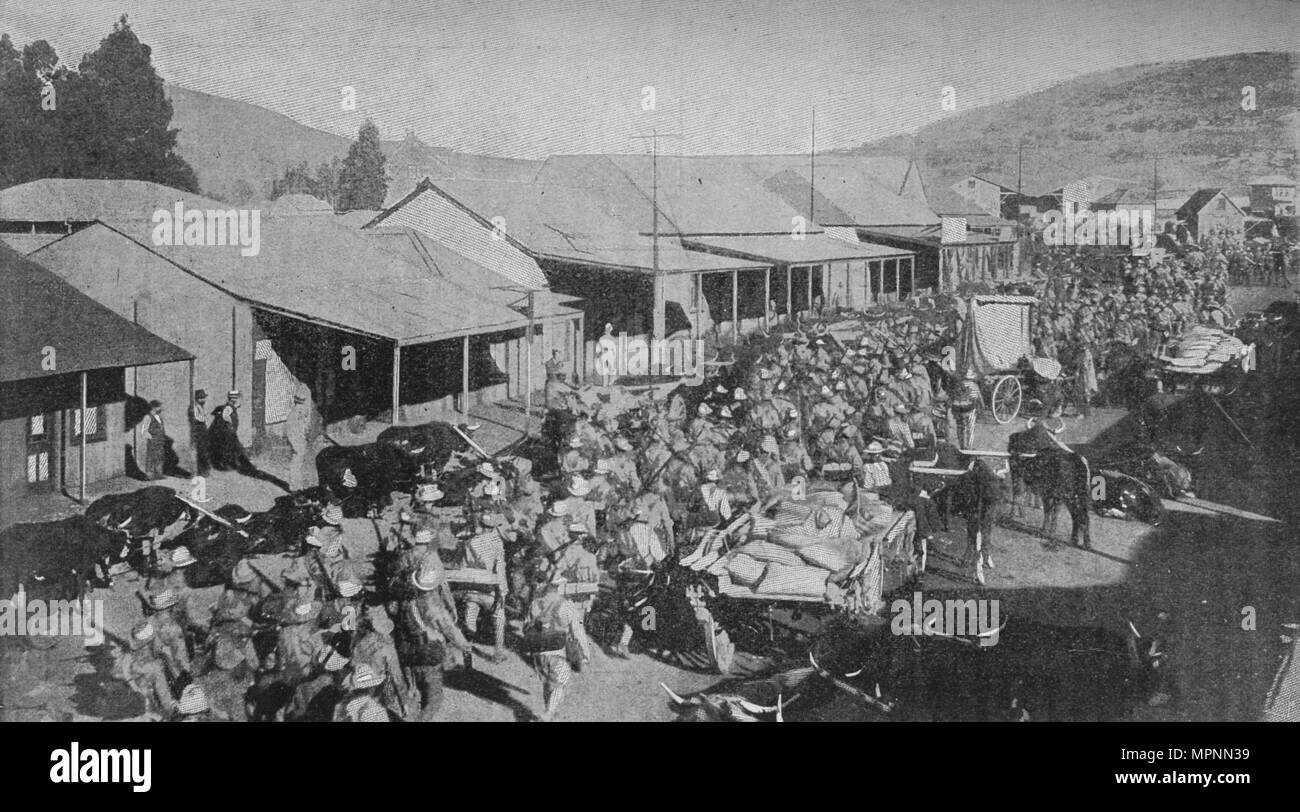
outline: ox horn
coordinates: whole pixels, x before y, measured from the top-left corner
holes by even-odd
[[[117,525],[117,529],[124,529],[130,524],[133,519],[133,515],[128,515],[126,519],[121,522]]]
[[[1128,620],[1127,623],[1135,638],[1140,639],[1142,636],[1135,626],[1131,620]]]
[[[1036,417],[1029,417],[1026,421],[1026,430],[1032,430],[1036,422]]]
[[[778,694],[778,699],[776,715],[776,722],[784,722],[783,711],[783,698],[781,694]]]
[[[882,699],[882,693],[878,682],[876,682],[874,688],[875,695],[877,699]]]
[[[775,712],[779,710],[779,705],[770,706],[762,706],[748,701],[744,699],[738,699],[737,701],[740,706],[750,713],[755,714],[763,714]]]
[[[674,703],[681,705],[689,704],[687,701],[675,693],[662,682],[660,684],[663,689],[670,697]]]

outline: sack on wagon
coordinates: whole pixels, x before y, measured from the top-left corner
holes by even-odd
[[[728,560],[726,568],[733,582],[748,586],[753,586],[761,581],[764,577],[765,572],[769,565],[743,553],[737,553]]]
[[[778,563],[790,566],[801,566],[804,562],[797,553],[791,549],[769,541],[755,541],[745,545],[742,549],[744,553],[761,562]]]
[[[753,589],[756,594],[767,595],[780,595],[803,596],[820,599],[825,595],[827,582],[830,573],[826,570],[810,566],[791,567],[779,564],[768,564],[765,576]]]
[[[840,571],[856,562],[856,553],[843,544],[834,542],[822,542],[800,548],[797,552],[799,558],[808,564],[832,572]]]

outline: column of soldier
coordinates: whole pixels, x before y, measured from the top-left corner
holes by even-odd
[[[1074,368],[1096,365],[1101,375],[1108,349],[1118,343],[1146,357],[1159,357],[1165,344],[1198,323],[1224,328],[1229,319],[1226,309],[1229,260],[1216,247],[1208,252],[1190,251],[1181,257],[1170,254],[1152,266],[1145,258],[1088,258],[1078,249],[1050,249],[1035,262],[1033,283],[1015,282],[1000,286],[1003,292],[1026,292],[1040,299],[1033,331],[1039,356],[1054,358]]]
[[[809,477],[856,480],[869,491],[885,491],[891,484],[890,464],[903,451],[953,435],[945,394],[932,389],[922,349],[951,340],[937,329],[905,316],[893,318],[853,343],[841,344],[822,327],[770,341],[733,386],[705,384],[709,394],[684,413],[656,403],[629,410],[616,398],[593,402],[569,398],[572,425],[560,441],[555,484],[538,482],[529,460],[514,456],[473,463],[457,455],[446,468],[475,464],[477,476],[463,505],[448,509],[436,478],[420,484],[374,519],[384,541],[372,563],[350,554],[338,504],[327,505],[305,533],[299,554],[270,572],[267,558],[239,560],[206,623],[184,573],[196,561],[186,548],[176,548],[149,584],[144,617],[134,628],[120,669],[157,717],[182,719],[383,721],[436,719],[442,702],[444,669],[474,668],[475,636],[491,630],[490,663],[506,659],[507,612],[521,619],[522,650],[542,679],[543,707],[537,718],[553,719],[573,672],[592,656],[583,626],[597,584],[642,579],[696,530],[724,523],[737,511],[758,510],[803,487]],[[629,657],[633,625],[624,621],[619,639],[608,641],[613,656]],[[251,516],[228,516],[236,527]]]

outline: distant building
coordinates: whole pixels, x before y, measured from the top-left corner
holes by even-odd
[[[1185,224],[1194,238],[1199,239],[1203,236],[1222,231],[1233,233],[1243,233],[1246,225],[1246,214],[1220,189],[1199,189],[1176,211],[1176,218]]]
[[[984,213],[997,217],[1005,216],[1004,200],[1017,194],[1016,189],[996,180],[980,175],[969,175],[953,183],[949,187],[952,191],[976,204]]]
[[[1296,216],[1296,181],[1281,175],[1269,175],[1255,178],[1249,182],[1250,194],[1249,210],[1251,214],[1270,218]]]

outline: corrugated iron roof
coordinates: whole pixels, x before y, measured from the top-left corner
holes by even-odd
[[[148,219],[159,209],[172,210],[176,202],[183,202],[185,208],[196,208],[230,210],[233,206],[206,197],[150,182],[134,180],[72,179],[49,178],[37,180],[0,190],[0,220],[27,222],[87,222],[99,219],[108,220]]]
[[[141,366],[190,359],[194,356],[122,317],[86,296],[37,262],[23,257],[6,246],[0,246],[0,381],[6,382],[124,366]],[[53,358],[54,369],[42,368],[48,358]]]
[[[360,232],[384,245],[388,249],[403,253],[410,261],[427,267],[430,273],[462,289],[466,296],[481,297],[495,304],[507,307],[526,318],[529,295],[529,291],[511,283],[508,279],[458,254],[420,232],[406,227],[381,225]],[[579,301],[578,297],[562,295],[546,290],[532,291],[535,319],[581,315],[581,310],[568,304]]]
[[[910,251],[867,243],[854,244],[822,234],[806,234],[800,240],[790,235],[774,236],[728,236],[682,237],[683,245],[698,250],[717,252],[742,259],[779,264],[818,264],[827,262],[890,257],[912,256]]]
[[[485,214],[462,205],[429,183],[422,183],[398,204],[377,216],[367,227],[383,225],[407,227],[420,232],[483,267],[488,268],[506,278],[513,284],[532,290],[547,288],[547,280],[535,261],[504,237],[493,220],[504,215],[496,213]],[[508,228],[510,222],[508,218],[504,222]]]
[[[921,225],[939,222],[939,216],[928,207],[890,191],[853,166],[817,165],[815,187],[809,182],[810,168],[788,168],[762,180],[764,188],[780,196],[792,208],[808,211],[810,195],[813,199],[814,222],[822,226],[883,225]]]
[[[138,220],[92,226],[38,251],[36,256],[70,250],[128,252],[146,249],[236,297],[263,308],[340,330],[411,344],[520,327],[520,315],[500,305],[486,301],[431,275],[396,253],[333,222],[332,218],[292,218],[263,220],[259,254],[243,257],[239,246],[176,246],[152,244],[152,225]],[[123,239],[103,240],[103,228],[117,234]]]
[[[648,272],[654,268],[653,238],[640,232],[640,227],[651,230],[651,205],[628,182],[617,180],[603,184],[582,185],[558,182],[520,183],[478,180],[434,182],[434,186],[487,221],[501,216],[506,236],[535,257],[595,265],[625,270]],[[672,237],[669,223],[661,221],[662,234],[659,243],[659,267],[664,273],[728,270],[753,266],[684,250]],[[600,165],[607,170],[613,166]]]

